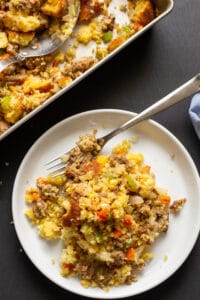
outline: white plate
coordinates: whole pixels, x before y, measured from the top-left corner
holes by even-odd
[[[80,135],[91,132],[94,129],[98,128],[98,137],[117,127],[121,123],[131,118],[134,114],[127,111],[106,109],[86,112],[73,116],[57,124],[40,137],[30,149],[23,160],[16,176],[13,192],[12,201],[13,218],[17,234],[24,250],[36,267],[48,278],[62,288],[81,295],[94,298],[121,298],[138,294],[148,290],[156,286],[165,280],[175,272],[182,264],[188,256],[192,249],[197,239],[200,227],[200,179],[196,168],[190,156],[182,144],[168,131],[156,122],[150,121],[143,122],[112,139],[105,147],[103,151],[106,153],[110,151],[112,147],[124,139],[138,135],[140,140],[132,146],[132,150],[144,153],[146,163],[152,166],[152,170],[156,176],[157,185],[161,187],[166,188],[173,199],[178,199],[186,196],[187,201],[183,209],[179,215],[175,216],[170,216],[170,224],[168,232],[160,237],[153,246],[154,258],[146,267],[140,276],[138,281],[129,286],[122,286],[115,288],[111,288],[108,293],[98,288],[90,288],[86,289],[82,287],[77,279],[73,278],[65,278],[60,275],[59,262],[60,251],[62,247],[61,243],[55,242],[47,242],[39,237],[35,228],[31,226],[24,214],[26,207],[24,199],[25,190],[35,183],[37,177],[46,175],[44,164],[49,160],[69,149],[74,146]],[[53,258],[56,264],[51,263]]]

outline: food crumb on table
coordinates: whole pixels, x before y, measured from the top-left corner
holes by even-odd
[[[169,257],[167,256],[169,255],[164,255],[164,258],[163,258],[165,262],[167,261]]]

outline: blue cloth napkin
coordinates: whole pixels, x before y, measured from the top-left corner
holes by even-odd
[[[199,93],[192,97],[191,103],[189,109],[189,114],[193,125],[199,139],[200,139],[200,93]]]

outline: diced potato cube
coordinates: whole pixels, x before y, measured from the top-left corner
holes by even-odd
[[[40,236],[48,240],[55,239],[59,237],[60,233],[60,227],[54,222],[50,220],[46,220],[38,226],[39,228],[39,232]]]
[[[2,48],[2,49],[7,47],[8,43],[8,39],[6,33],[4,32],[0,32],[0,48]]]
[[[20,31],[25,32],[34,31],[40,27],[41,26],[41,22],[39,18],[39,16],[23,16],[11,13],[12,12],[8,12],[3,16],[2,21],[5,27],[13,31]]]
[[[143,26],[147,25],[147,24],[153,20],[155,16],[154,15],[154,10],[152,4],[150,0],[141,0],[143,1],[138,1],[136,4],[135,13],[133,17],[133,21],[142,25]]]
[[[58,18],[62,17],[65,13],[67,6],[67,0],[48,0],[42,5],[41,10],[44,14],[52,16]]]
[[[20,32],[12,31],[8,31],[8,38],[9,42],[17,44],[23,46],[27,46],[33,39],[35,35],[35,33],[33,32]]]

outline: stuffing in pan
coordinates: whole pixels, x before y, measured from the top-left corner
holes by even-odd
[[[75,79],[122,44],[156,17],[156,13],[151,0],[139,0],[115,1],[114,7],[112,1],[90,0],[81,0],[81,6],[79,19],[70,44],[67,49],[58,51],[54,54],[33,58],[29,58],[22,62],[10,66],[0,74],[0,134],[2,133],[31,111],[42,104],[51,96],[55,94],[61,89],[67,86]],[[20,46],[28,45],[34,39],[36,35],[44,30],[48,30],[52,34],[63,34],[62,30],[67,30],[63,24],[65,15],[66,6],[69,0],[8,0],[10,1],[0,0],[0,60],[6,58],[16,53]],[[92,50],[90,54],[80,56],[80,51],[78,51],[80,44],[83,49],[89,46]],[[125,23],[121,24],[115,14],[116,7],[125,20]]]

